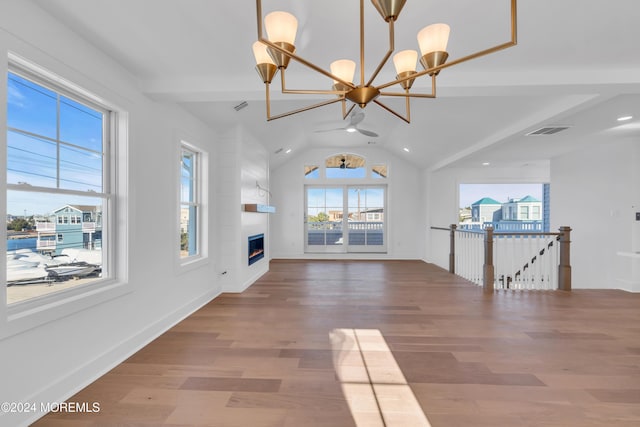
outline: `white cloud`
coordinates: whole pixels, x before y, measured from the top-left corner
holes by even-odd
[[[26,98],[20,91],[19,89],[12,85],[8,86],[7,100],[9,104],[22,108],[25,106],[24,101]]]

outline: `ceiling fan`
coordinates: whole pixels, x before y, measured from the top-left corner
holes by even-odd
[[[354,132],[358,132],[366,136],[372,137],[376,137],[380,136],[376,133],[368,130],[358,128],[356,125],[364,120],[364,112],[354,112],[350,116],[350,120],[348,125],[344,127],[340,128],[331,129],[323,130],[316,130],[315,133],[327,132],[341,130],[352,133]]]

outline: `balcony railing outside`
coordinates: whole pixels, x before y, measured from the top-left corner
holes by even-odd
[[[56,229],[56,224],[52,222],[36,222],[36,231],[41,232],[54,232]]]
[[[502,221],[490,222],[468,222],[457,224],[457,230],[471,230],[480,231],[492,227],[495,232],[509,231],[510,232],[543,232],[544,225],[542,220],[500,220]]]
[[[97,228],[97,223],[95,222],[83,222],[82,225],[82,231],[85,232],[95,232]]]
[[[319,245],[323,246],[326,245],[331,246],[344,244],[344,230],[342,221],[316,221],[307,223],[307,242],[309,246]],[[384,244],[384,222],[348,221],[348,236],[350,245],[358,245],[379,246]]]

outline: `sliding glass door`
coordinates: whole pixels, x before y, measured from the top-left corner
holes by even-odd
[[[305,191],[305,251],[311,253],[380,252],[386,252],[386,223],[385,219],[386,193],[384,186],[333,186],[329,187],[315,186],[306,186]]]

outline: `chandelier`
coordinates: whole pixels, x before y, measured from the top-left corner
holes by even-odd
[[[436,98],[436,76],[443,69],[517,45],[517,0],[510,0],[511,40],[448,62],[447,46],[450,29],[447,24],[438,23],[427,26],[418,32],[417,36],[421,54],[420,62],[424,70],[417,71],[418,52],[414,50],[403,50],[393,55],[393,61],[397,74],[395,80],[374,86],[374,81],[395,50],[395,22],[407,0],[371,0],[373,5],[388,24],[389,36],[389,48],[372,75],[366,81],[364,67],[365,60],[364,55],[365,40],[364,35],[364,0],[360,0],[360,84],[353,83],[357,63],[348,59],[340,59],[332,62],[328,71],[304,59],[296,53],[295,40],[298,25],[297,20],[292,14],[282,11],[271,12],[264,19],[264,25],[268,38],[263,37],[263,23],[262,0],[256,0],[258,41],[253,44],[253,50],[257,65],[256,69],[265,84],[266,92],[266,114],[269,121],[299,113],[341,101],[343,119],[347,117],[356,105],[362,108],[373,102],[409,124],[411,119],[410,98]],[[275,115],[271,115],[270,85],[278,70],[281,76],[281,90],[283,94],[324,95],[332,95],[332,99],[298,109]],[[332,79],[334,83],[330,89],[307,90],[287,89],[285,72],[292,59],[309,68]],[[405,97],[405,115],[396,112],[380,101],[381,97]],[[410,91],[415,80],[426,75],[431,76],[431,93],[416,93]],[[398,84],[404,90],[400,92],[391,92],[386,89]],[[347,101],[354,103],[347,110]]]

